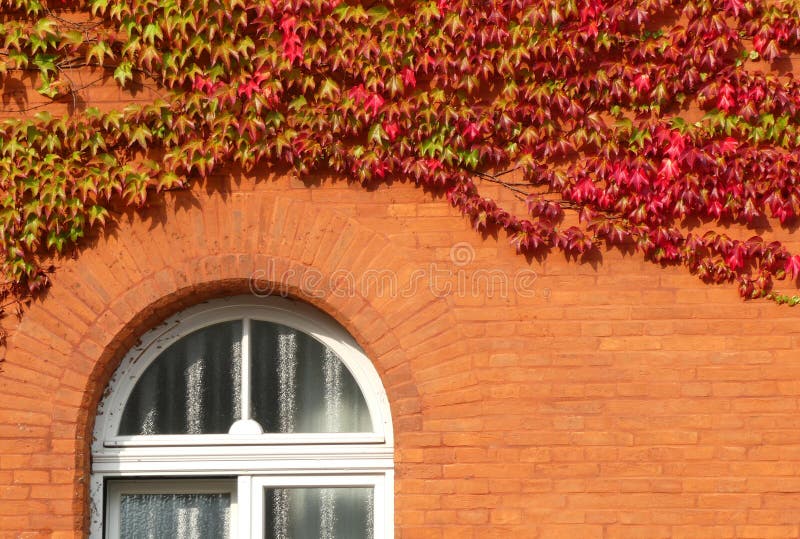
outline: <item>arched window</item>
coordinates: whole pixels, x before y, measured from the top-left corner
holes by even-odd
[[[374,366],[340,325],[310,306],[285,298],[236,297],[198,305],[178,314],[146,334],[138,345],[130,350],[113,376],[98,409],[92,448],[91,537],[134,538],[384,539],[393,537],[393,444],[390,412],[386,395]]]

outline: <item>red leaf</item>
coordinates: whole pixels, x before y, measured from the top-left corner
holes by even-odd
[[[719,92],[718,91],[717,108],[725,111],[729,111],[736,105],[734,89],[731,85],[726,83],[721,86]]]
[[[683,154],[685,147],[685,141],[684,136],[677,131],[672,131],[669,136],[669,144],[665,152],[670,158],[674,160],[679,158]]]
[[[371,109],[372,115],[376,115],[378,111],[383,105],[385,101],[380,94],[374,93],[367,98],[364,104],[366,109]]]
[[[597,190],[592,181],[588,179],[584,179],[576,184],[572,191],[572,199],[578,202],[589,200],[594,196]]]
[[[294,33],[296,22],[295,16],[285,15],[282,19],[280,23],[280,27],[284,34],[289,34]]]
[[[786,263],[785,268],[786,273],[790,275],[793,280],[799,276],[800,276],[800,255],[794,255],[787,259]]]
[[[745,8],[745,2],[742,0],[725,0],[725,9],[733,14],[738,17],[740,11]]]
[[[205,91],[206,84],[210,84],[207,78],[204,77],[199,74],[196,74],[193,81],[192,88],[198,90]]]
[[[641,192],[649,185],[649,181],[645,171],[641,168],[636,167],[633,171],[629,176],[628,179],[629,184],[636,190]]]
[[[384,131],[388,136],[390,141],[394,141],[399,133],[400,129],[396,122],[389,123],[384,123],[383,126]]]
[[[659,170],[659,177],[665,179],[669,181],[676,177],[680,173],[680,168],[675,160],[668,158],[664,158],[662,162],[661,168]]]
[[[778,57],[780,54],[780,50],[776,41],[771,39],[766,45],[762,51],[762,55],[766,60],[771,61]]]
[[[443,166],[442,162],[437,159],[433,158],[425,159],[425,163],[427,167],[430,172],[434,172],[439,169],[443,167]]]
[[[358,85],[353,87],[348,91],[348,96],[355,101],[359,105],[363,103],[369,95],[365,88],[363,84]]]
[[[736,270],[742,268],[744,265],[744,255],[746,251],[746,247],[741,243],[737,243],[732,249],[729,254],[725,259],[725,260],[728,265],[732,270]]]
[[[281,21],[280,26],[283,32],[282,43],[283,55],[292,65],[297,60],[302,58],[303,54],[303,44],[300,38],[295,32],[295,28],[296,20],[294,16],[285,15]]]
[[[414,71],[407,67],[401,71],[401,77],[403,81],[404,85],[410,88],[414,88],[416,85],[416,79]]]
[[[244,96],[249,100],[254,92],[260,90],[259,86],[252,78],[246,83],[240,84],[237,90],[237,95],[240,99]]]
[[[633,85],[639,93],[641,93],[649,91],[651,87],[650,78],[648,74],[639,74],[633,81]]]
[[[708,206],[708,213],[718,219],[722,214],[724,210],[722,203],[718,200],[713,200]]]
[[[462,132],[462,135],[470,142],[476,139],[480,135],[480,130],[477,124],[473,122],[469,122]]]
[[[738,147],[738,142],[735,138],[731,137],[727,137],[720,145],[720,150],[724,153],[730,153],[735,152]]]

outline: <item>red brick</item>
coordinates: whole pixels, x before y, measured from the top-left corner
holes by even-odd
[[[792,539],[797,538],[800,531],[800,526],[781,526],[750,525],[746,526],[737,526],[736,530],[737,536],[746,539],[764,539],[783,538]]]

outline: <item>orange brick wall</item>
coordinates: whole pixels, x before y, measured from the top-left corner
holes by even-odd
[[[370,192],[329,178],[305,184],[285,177],[217,178],[211,185],[172,195],[141,214],[125,215],[118,226],[93,240],[78,256],[58,260],[51,290],[29,308],[19,325],[6,318],[11,334],[0,381],[0,537],[81,537],[86,529],[88,453],[94,409],[109,376],[134,338],[182,307],[208,297],[245,292],[253,274],[321,307],[348,328],[375,362],[390,397],[397,443],[396,524],[397,538],[526,538],[797,537],[800,532],[800,347],[799,310],[740,300],[733,286],[706,286],[680,269],[660,267],[617,252],[603,253],[602,259],[578,263],[554,254],[540,262],[516,255],[505,237],[482,237],[444,201],[402,182]],[[396,276],[397,293],[361,285],[377,273]],[[489,271],[496,278],[495,297],[486,296]],[[435,288],[418,278],[435,272],[441,279]],[[343,294],[349,274],[359,287]],[[506,294],[498,286],[504,277],[511,284]],[[482,282],[475,293],[464,288]]]
[[[10,338],[0,370],[0,537],[83,537],[87,528],[89,449],[95,407],[114,368],[135,338],[169,315],[204,298],[249,292],[252,277],[317,305],[349,329],[374,361],[389,395],[397,441],[396,524],[397,538],[468,539],[513,538],[759,538],[800,536],[800,310],[740,300],[733,286],[706,286],[681,269],[660,267],[615,251],[578,263],[555,253],[542,261],[516,256],[505,237],[481,236],[443,200],[402,182],[370,192],[327,177],[305,183],[285,177],[220,178],[191,192],[173,194],[141,214],[129,214],[75,256],[57,260],[52,289],[26,311],[23,320],[3,319]],[[104,108],[153,99],[153,88],[143,87],[133,98],[108,81],[90,84],[80,92],[80,102]],[[5,93],[0,118],[33,114],[42,103],[34,92],[17,89]],[[779,237],[800,252],[800,233],[764,231],[764,237]],[[486,193],[510,204],[514,202],[495,186],[483,186]],[[79,73],[84,84],[95,80],[96,73]],[[54,115],[70,110],[67,104],[51,108]]]

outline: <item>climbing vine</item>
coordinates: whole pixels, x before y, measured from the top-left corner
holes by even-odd
[[[157,85],[164,99],[109,112],[74,105],[71,113],[57,117],[40,111],[0,123],[0,249],[7,294],[34,293],[47,285],[46,259],[73,246],[90,230],[114,218],[114,210],[143,206],[155,194],[202,180],[222,167],[289,166],[299,175],[330,170],[368,186],[401,177],[442,193],[482,231],[501,228],[520,252],[536,254],[556,249],[577,257],[606,245],[637,250],[656,263],[681,265],[707,282],[737,281],[741,296],[795,304],[800,300],[774,291],[774,281],[800,276],[800,256],[759,237],[730,237],[724,230],[795,224],[800,212],[800,83],[770,67],[800,46],[800,5],[749,0],[349,0],[88,0],[79,3],[38,0],[1,0],[4,14],[0,28],[0,79],[3,83],[33,77],[37,92],[56,102],[75,102],[74,70],[94,68],[124,88],[144,83]],[[480,193],[486,182],[502,184],[525,203],[528,211],[513,213]]]

